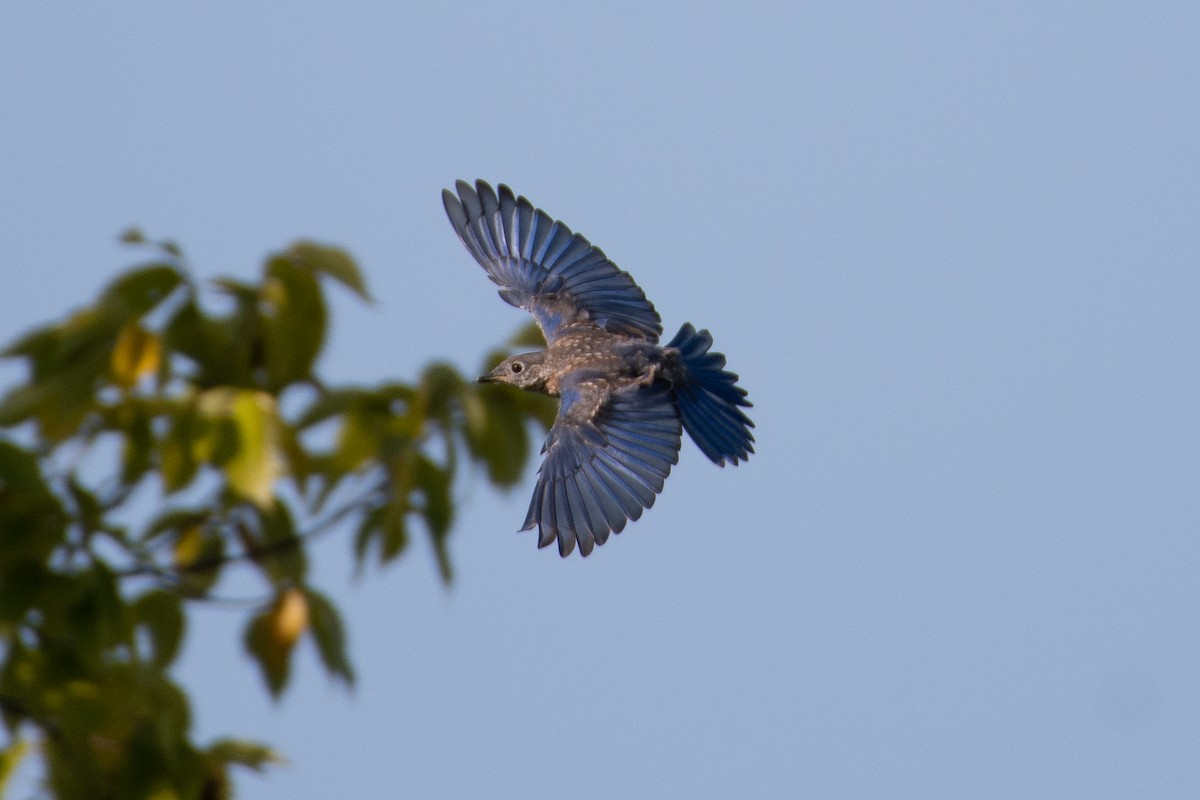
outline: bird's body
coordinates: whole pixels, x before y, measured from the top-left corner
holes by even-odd
[[[534,391],[539,391],[556,397],[561,395],[560,383],[564,378],[581,373],[591,374],[599,385],[602,381],[609,391],[615,391],[637,383],[644,383],[665,366],[668,358],[663,348],[650,343],[612,334],[590,323],[577,323],[564,331],[546,350],[514,357],[517,363],[528,365],[536,359],[540,360],[539,381],[533,384],[506,381]],[[497,375],[489,379],[501,380],[501,376]]]
[[[739,408],[751,406],[733,373],[724,370],[724,355],[709,352],[712,336],[686,323],[668,345],[660,347],[661,319],[640,288],[596,247],[501,184],[498,194],[483,180],[472,185],[459,181],[454,192],[442,193],[447,213],[462,242],[500,287],[501,298],[532,313],[548,343],[546,350],[510,356],[480,381],[501,382],[561,398],[559,413],[542,450],[545,456],[524,529],[539,528],[539,547],[557,541],[560,554],[566,557],[577,545],[584,556],[652,504],[677,457],[684,428],[707,456],[720,466],[746,459],[753,450],[752,423]]]

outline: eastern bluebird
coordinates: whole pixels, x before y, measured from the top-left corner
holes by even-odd
[[[740,407],[752,406],[721,353],[710,352],[711,334],[686,322],[666,347],[658,345],[662,320],[640,287],[591,243],[501,184],[498,192],[481,179],[474,186],[458,180],[455,192],[443,190],[444,207],[457,235],[496,285],[503,300],[532,314],[548,345],[547,350],[510,356],[479,381],[505,383],[561,398],[558,413],[542,448],[544,459],[522,531],[538,527],[540,548],[557,540],[560,556],[568,556],[576,545],[584,557],[652,505],[678,455],[683,427],[707,457],[719,466],[747,459],[753,451],[752,423]]]

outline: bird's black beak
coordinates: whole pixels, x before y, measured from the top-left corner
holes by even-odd
[[[486,374],[481,376],[477,380],[478,383],[488,383],[503,382],[502,377],[504,373],[504,363],[502,362]]]

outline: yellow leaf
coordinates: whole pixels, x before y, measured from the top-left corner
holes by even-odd
[[[227,458],[216,452],[208,454],[222,465],[231,490],[264,508],[269,508],[274,501],[273,487],[276,479],[282,474],[283,464],[278,445],[278,422],[275,398],[268,393],[252,390],[215,389],[204,392],[200,397],[198,406],[203,414],[211,419],[230,421],[236,432],[236,446]]]
[[[114,380],[120,387],[131,388],[141,377],[157,372],[161,363],[162,353],[161,341],[157,335],[144,329],[135,322],[129,322],[122,328],[110,356],[110,369]]]
[[[289,588],[283,592],[277,600],[271,616],[272,636],[278,646],[286,650],[290,650],[309,625],[309,612],[307,599],[301,589]]]
[[[0,752],[0,793],[3,793],[7,783],[31,748],[29,740],[21,738],[11,742],[9,746]]]
[[[248,653],[259,663],[271,694],[277,698],[288,683],[290,672],[290,657],[295,643],[309,626],[309,604],[302,590],[292,588],[282,592],[271,606],[253,618],[247,628],[244,637],[244,644]]]
[[[200,525],[191,525],[180,532],[174,544],[173,552],[175,565],[179,568],[187,568],[196,561],[202,550],[203,540]]]

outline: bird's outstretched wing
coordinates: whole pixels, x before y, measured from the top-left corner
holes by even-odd
[[[488,183],[478,180],[474,187],[463,181],[456,182],[457,194],[444,189],[443,199],[446,212],[459,238],[499,288],[502,299],[531,313],[551,345],[565,325],[586,319],[609,331],[655,342],[662,332],[661,318],[629,273],[620,270],[598,248],[521,197],[517,199],[510,188],[501,184],[498,195]]]
[[[644,509],[652,506],[678,456],[681,438],[681,420],[669,388],[666,384],[634,385],[610,393],[583,375],[564,383],[560,410],[543,448],[544,457],[523,530],[538,528],[540,548],[557,540],[560,556],[568,556],[577,545],[585,557],[612,532],[620,533],[629,519],[638,520]]]

